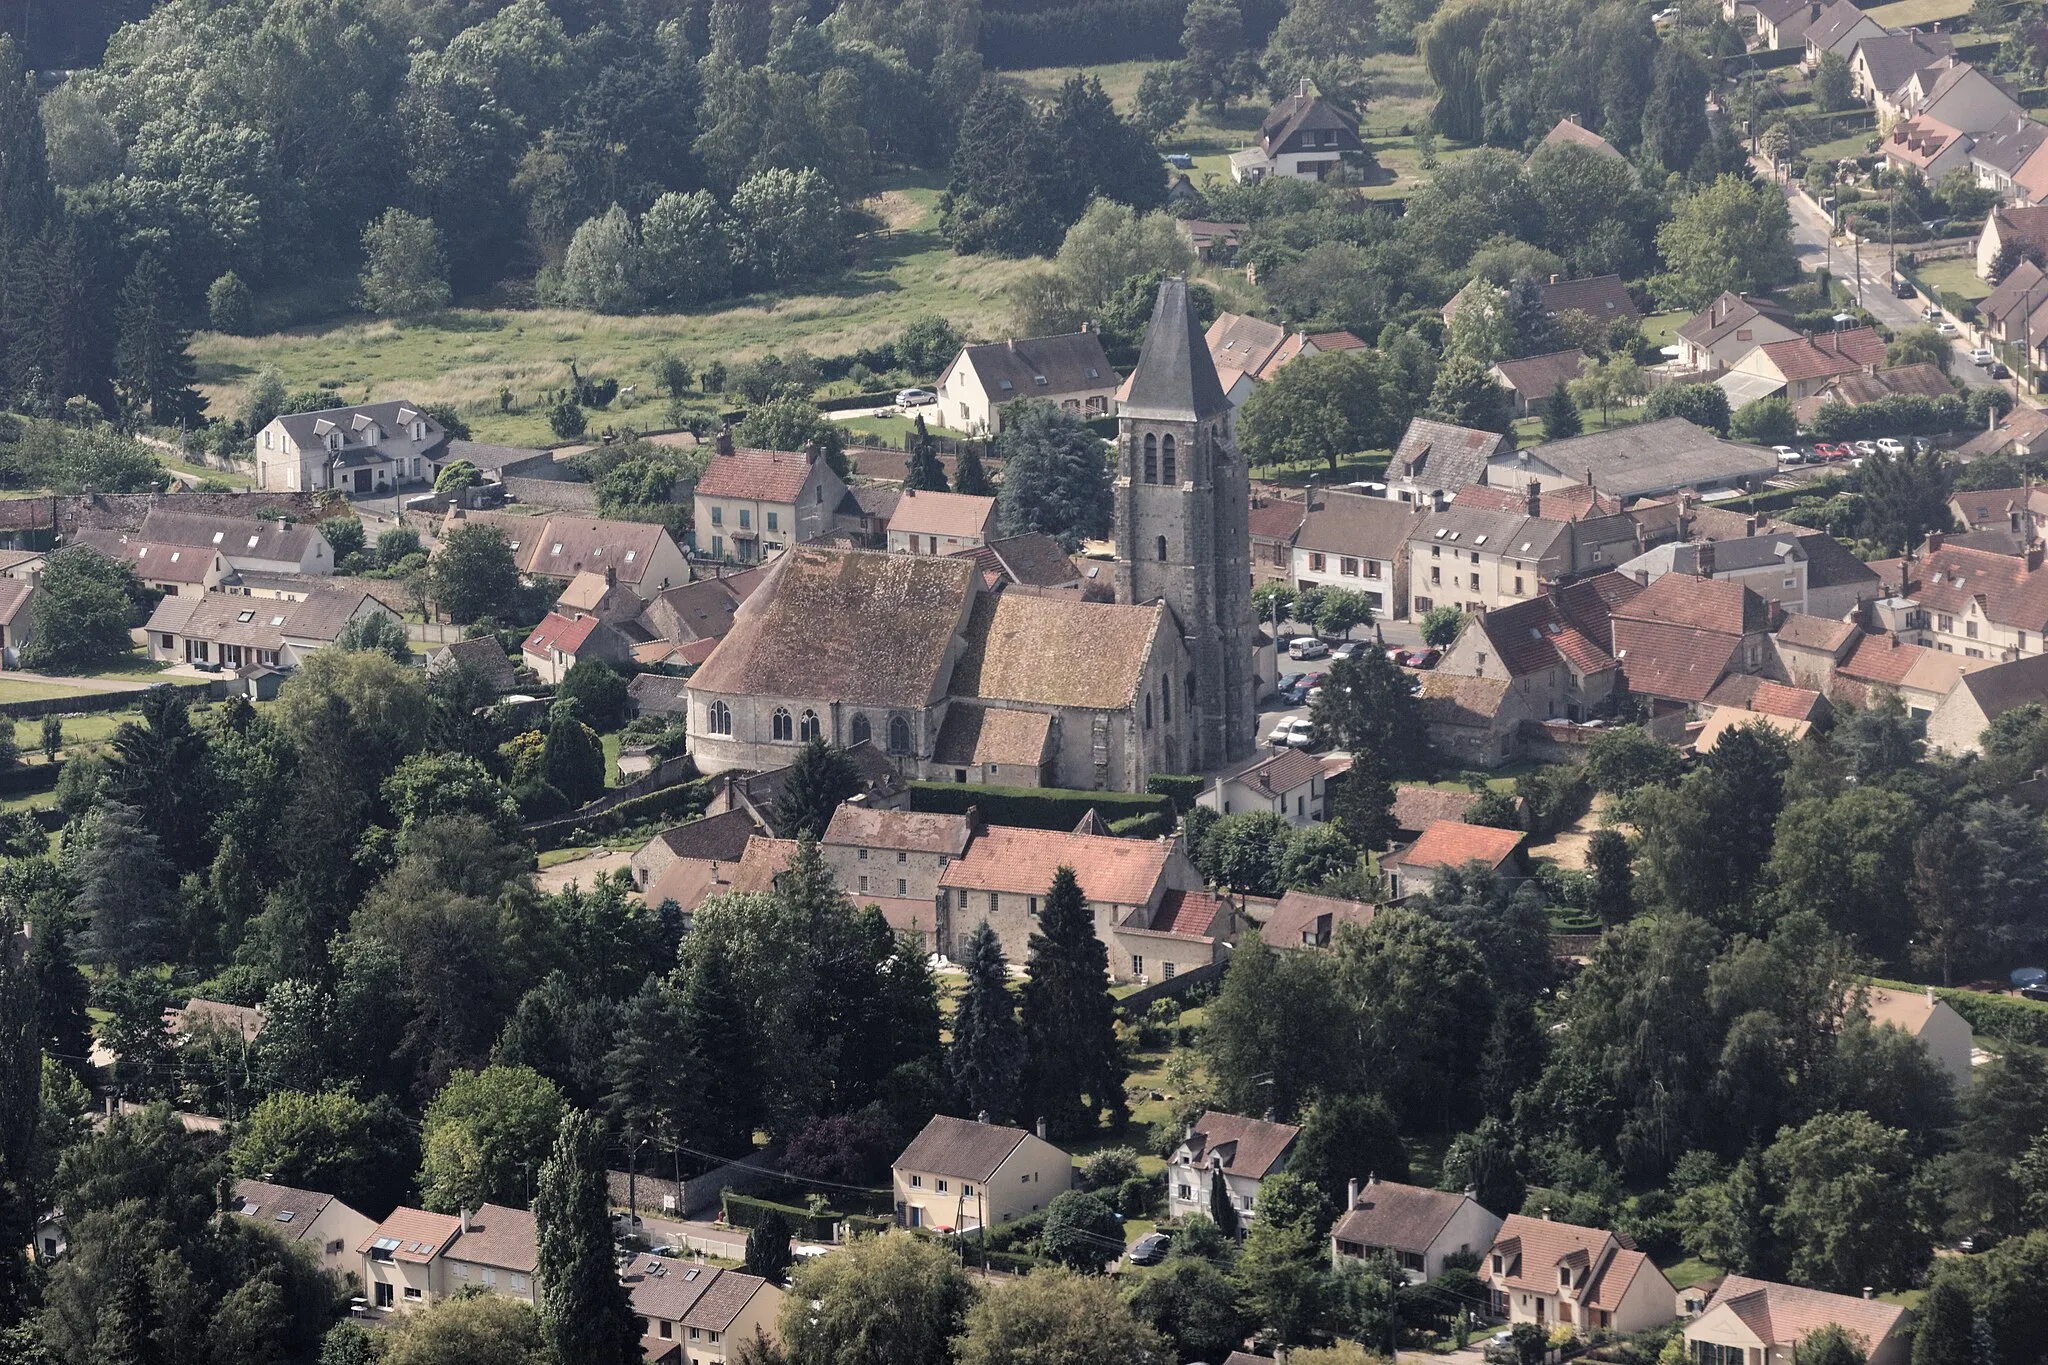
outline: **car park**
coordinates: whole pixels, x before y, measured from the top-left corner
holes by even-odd
[[[1773,446],[1773,451],[1780,465],[1785,466],[1799,465],[1805,462],[1805,456],[1795,448],[1783,445]]]
[[[1877,441],[1876,445],[1879,452],[1892,456],[1903,456],[1906,452],[1906,446],[1900,441],[1894,438],[1884,438]]]
[[[1291,658],[1298,660],[1310,660],[1330,657],[1330,650],[1328,644],[1313,636],[1299,636],[1291,640],[1288,645],[1288,653]]]
[[[937,402],[936,394],[929,390],[918,388],[907,388],[897,392],[896,405],[905,407],[931,405]]]
[[[1293,717],[1279,721],[1268,734],[1266,742],[1269,746],[1289,748],[1309,748],[1314,734],[1312,723],[1303,718]]]

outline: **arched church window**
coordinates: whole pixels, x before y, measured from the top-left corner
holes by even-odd
[[[732,717],[728,705],[721,700],[715,700],[711,705],[709,712],[709,729],[712,734],[721,735],[730,735],[732,731]]]
[[[1162,678],[1160,685],[1161,689],[1160,696],[1162,712],[1162,720],[1170,725],[1173,717],[1170,679]]]
[[[1147,433],[1144,438],[1143,469],[1143,481],[1148,484],[1157,483],[1157,437],[1153,434]]]
[[[786,708],[777,707],[772,716],[772,735],[774,740],[781,741],[791,740],[793,733],[792,715]]]
[[[1150,730],[1153,725],[1153,707],[1151,695],[1147,692],[1144,698],[1143,719],[1143,725],[1146,730]]]
[[[1161,446],[1162,462],[1162,482],[1169,485],[1177,484],[1175,440],[1171,434],[1163,438]]]
[[[807,709],[802,713],[799,723],[799,739],[805,742],[820,738],[820,724],[819,719],[815,712]]]
[[[1166,562],[1168,558],[1168,548],[1166,536],[1158,536],[1156,540],[1156,557],[1159,562]]]
[[[850,721],[850,734],[852,743],[857,744],[871,741],[872,737],[871,723],[865,713],[856,712]]]
[[[892,754],[907,754],[911,747],[911,735],[908,719],[900,715],[890,718],[888,748]]]

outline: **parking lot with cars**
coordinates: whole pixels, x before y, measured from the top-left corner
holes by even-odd
[[[1279,655],[1279,675],[1274,693],[1261,701],[1261,743],[1272,748],[1318,748],[1309,715],[1312,705],[1330,666],[1339,659],[1358,657],[1372,650],[1384,650],[1401,666],[1419,673],[1436,666],[1442,653],[1425,645],[1419,638],[1419,628],[1408,622],[1378,622],[1374,628],[1385,640],[1350,639],[1328,640],[1313,635],[1281,632]]]

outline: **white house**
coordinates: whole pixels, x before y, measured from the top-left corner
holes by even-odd
[[[1231,155],[1230,166],[1233,179],[1242,184],[1271,176],[1323,180],[1340,167],[1345,156],[1362,152],[1358,118],[1311,91],[1308,80],[1303,79],[1297,91],[1274,105],[1261,125],[1256,143]]]
[[[256,436],[257,488],[268,491],[344,490],[356,494],[387,493],[400,485],[432,481],[449,439],[443,426],[417,406],[402,402],[383,402],[275,417]]]
[[[729,436],[722,435],[714,456],[695,485],[692,534],[697,552],[717,560],[756,564],[773,558],[790,545],[831,531],[847,488],[817,451],[789,452],[733,448]],[[673,581],[678,585],[689,581],[687,573]]]
[[[1170,1214],[1176,1218],[1210,1211],[1213,1184],[1219,1177],[1241,1223],[1254,1220],[1263,1179],[1284,1169],[1301,1130],[1296,1126],[1207,1110],[1191,1125],[1169,1161],[1167,1174]]]
[[[304,1247],[322,1268],[347,1275],[360,1269],[355,1250],[374,1230],[375,1222],[331,1195],[245,1178],[235,1183],[234,1200],[227,1212],[264,1227],[290,1245]]]
[[[1341,588],[1364,593],[1377,617],[1405,616],[1408,604],[1409,539],[1424,522],[1429,503],[1400,501],[1357,493],[1309,491],[1311,502],[1290,547],[1290,581],[1298,587]]]
[[[1648,1256],[1609,1231],[1514,1214],[1503,1223],[1479,1270],[1491,1296],[1494,1315],[1513,1324],[1532,1323],[1546,1332],[1562,1325],[1585,1337],[1603,1329],[1619,1335],[1641,1331],[1676,1318],[1676,1290]]]
[[[1952,1006],[1939,999],[1933,986],[1922,991],[1902,991],[1872,986],[1862,1004],[1874,1027],[1893,1027],[1920,1041],[1931,1057],[1951,1079],[1959,1094],[1971,1086],[1973,1037],[1971,1027]]]
[[[152,660],[236,669],[258,667],[287,671],[297,667],[311,652],[332,645],[349,621],[374,614],[397,619],[377,598],[362,590],[324,587],[295,602],[210,592],[201,597],[165,597],[144,627]]]
[[[1221,814],[1270,813],[1278,815],[1297,828],[1322,822],[1326,816],[1323,760],[1292,747],[1262,758],[1232,774],[1219,777],[1197,797],[1197,804]]]
[[[1001,1225],[1046,1207],[1073,1184],[1072,1158],[1039,1134],[1022,1129],[940,1115],[933,1117],[891,1166],[897,1221],[903,1227],[962,1232]]]
[[[974,434],[995,435],[1001,431],[1001,407],[1022,398],[1044,398],[1063,408],[1095,416],[1111,413],[1120,379],[1104,352],[1099,335],[1090,323],[1075,333],[965,346],[943,372],[938,387],[940,418],[948,426]]]
[[[1390,1251],[1411,1283],[1429,1282],[1444,1271],[1446,1257],[1479,1254],[1493,1245],[1503,1220],[1480,1205],[1469,1193],[1453,1193],[1382,1180],[1370,1175],[1362,1187],[1355,1179],[1350,1182],[1346,1208],[1331,1232],[1333,1264],[1338,1257],[1365,1259]]]
[[[995,499],[991,497],[932,491],[921,491],[905,488],[888,520],[888,550],[898,553],[948,555],[979,548],[995,535]]]

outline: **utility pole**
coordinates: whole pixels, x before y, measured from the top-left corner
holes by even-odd
[[[1888,252],[1888,286],[1897,280],[1896,265],[1896,243],[1895,220],[1896,197],[1898,190],[1896,185],[1891,185],[1887,200]]]
[[[2031,288],[2023,293],[2021,308],[2022,326],[2022,353],[2020,357],[2021,365],[2013,373],[2014,386],[2015,408],[2019,405],[2021,389],[2020,371],[2024,369],[2031,378],[2032,357],[2030,325],[2031,321]]]
[[[1859,307],[1864,306],[1864,280],[1860,260],[1862,242],[1860,236],[1855,238],[1854,251],[1854,273],[1856,285],[1856,302]]]

